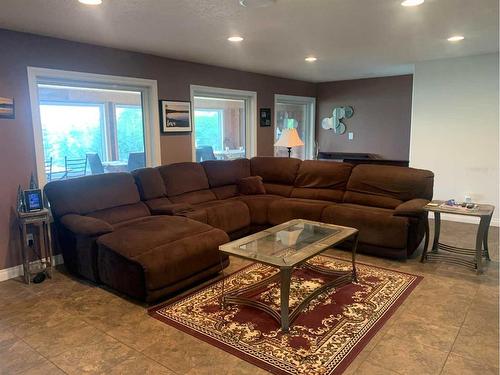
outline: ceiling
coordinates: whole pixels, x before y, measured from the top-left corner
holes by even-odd
[[[237,0],[104,0],[101,6],[84,5],[75,0],[35,0],[12,0],[2,0],[0,8],[0,28],[22,31],[147,53],[184,60],[316,82],[411,73],[415,62],[427,60],[480,54],[498,51],[498,0],[426,0],[422,6],[409,8],[400,6],[401,0],[277,0],[275,4],[264,8],[245,8],[239,5]],[[449,43],[446,38],[455,34],[465,35],[465,40],[457,43]],[[226,41],[230,35],[242,35],[246,40],[237,44]],[[315,55],[319,60],[310,64],[303,60],[308,55]]]

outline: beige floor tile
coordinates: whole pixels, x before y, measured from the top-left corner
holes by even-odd
[[[52,363],[50,361],[46,360],[43,364],[36,365],[36,366],[21,373],[20,375],[64,375],[65,373],[60,369]]]
[[[451,353],[448,358],[446,362],[443,370],[442,375],[458,375],[456,374],[465,375],[499,375],[499,367],[490,367],[470,359],[465,358],[461,356]]]
[[[411,345],[409,342],[396,337],[386,335],[382,341],[378,343],[368,357],[367,361],[387,369],[390,369],[400,374],[417,374],[421,375],[432,374],[439,374],[445,362],[448,352],[428,347],[416,342]]]
[[[50,361],[65,372],[69,374],[89,374],[105,373],[111,369],[137,353],[137,352],[105,334],[97,340],[93,342],[73,347],[66,351],[58,355],[49,357]]]
[[[460,355],[469,359],[475,360],[487,366],[495,367],[498,366],[499,354],[499,332],[486,329],[481,326],[475,327],[466,326],[462,327],[452,348],[452,353]]]
[[[121,375],[125,374],[130,375],[175,375],[175,373],[165,367],[150,359],[140,354],[136,354],[127,359],[111,369],[112,370],[107,371],[107,374],[112,375]]]
[[[354,373],[354,375],[398,375],[398,373],[386,368],[380,366],[369,361],[364,361],[358,368]]]
[[[403,339],[411,343],[415,342],[441,350],[446,351],[450,351],[460,328],[455,326],[448,325],[444,322],[440,324],[435,324],[430,322],[424,317],[417,315],[407,313],[404,314],[395,321],[386,334]]]
[[[53,328],[49,328],[40,331],[33,335],[24,338],[25,342],[35,349],[45,357],[51,357],[59,355],[72,348],[92,343],[97,341],[103,337],[103,333],[96,332],[95,328],[91,326],[79,319],[75,319],[71,321],[64,322]]]
[[[11,340],[8,345],[4,345],[0,350],[0,374],[10,374],[21,373],[35,367],[43,365],[46,361],[43,357],[21,340]]]

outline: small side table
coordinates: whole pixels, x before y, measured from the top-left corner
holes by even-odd
[[[495,207],[487,204],[479,204],[476,208],[472,209],[464,210],[449,208],[441,206],[445,201],[431,201],[438,206],[425,206],[424,210],[434,213],[435,224],[433,245],[430,254],[428,250],[429,231],[427,222],[425,245],[421,260],[422,262],[429,261],[442,261],[467,267],[473,269],[480,275],[483,271],[483,256],[488,262],[490,259],[488,248],[488,234],[490,224]],[[476,237],[476,244],[475,249],[460,248],[441,243],[439,243],[441,222],[441,213],[478,217],[480,221]]]
[[[52,245],[50,223],[50,213],[48,209],[44,209],[36,212],[18,212],[18,223],[20,230],[21,243],[23,262],[24,278],[26,283],[30,284],[32,275],[42,271],[44,271],[50,279],[52,276],[53,259],[52,252]],[[38,247],[41,253],[37,254],[35,248],[35,243],[33,243],[33,248],[27,245],[28,239],[28,228],[37,228],[38,232]],[[39,266],[37,270],[32,270],[31,253],[32,252],[39,257]]]

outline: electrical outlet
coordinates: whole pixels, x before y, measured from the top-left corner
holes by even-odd
[[[348,132],[348,140],[352,141],[354,139],[354,135],[353,132]]]
[[[33,246],[34,242],[34,238],[32,233],[28,233],[26,237],[26,245],[30,247]]]

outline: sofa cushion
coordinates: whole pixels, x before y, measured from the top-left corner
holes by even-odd
[[[250,226],[250,214],[248,206],[244,203],[237,200],[232,199],[230,200],[207,202],[195,205],[193,205],[194,210],[204,210],[206,213],[207,223],[212,226],[223,230],[227,233],[238,231],[246,228]]]
[[[142,200],[148,200],[163,197],[166,195],[165,185],[161,176],[157,168],[141,168],[133,171],[131,173],[134,177],[136,184]]]
[[[393,216],[394,210],[366,206],[353,204],[335,204],[327,207],[323,210],[321,217],[321,221],[328,223],[351,227],[353,227],[359,230],[359,241],[366,244],[390,248],[406,249],[408,234],[408,218]]]
[[[266,194],[266,190],[262,181],[262,177],[258,176],[252,176],[243,178],[238,181],[238,189],[240,194],[247,195]]]
[[[90,213],[85,216],[91,217],[102,220],[111,224],[115,224],[139,218],[150,216],[150,212],[147,206],[142,202],[137,203],[123,206],[119,206],[96,211]]]
[[[411,168],[379,165],[362,165],[355,166],[352,172],[347,185],[347,191],[344,196],[344,202],[388,208],[394,208],[403,202],[416,198],[432,200],[433,181],[434,175],[430,171]]]
[[[239,195],[239,192],[238,187],[235,183],[234,185],[228,185],[216,187],[210,189],[215,195],[217,199],[222,200],[231,198]]]
[[[128,226],[123,226],[111,233],[102,236],[97,240],[99,264],[104,265],[98,269],[101,280],[106,284],[119,290],[121,285],[125,282],[122,278],[135,280],[134,285],[127,285],[137,293],[141,293],[140,289],[153,290],[161,288],[187,278],[220,262],[218,246],[229,240],[227,234],[208,225],[182,217],[172,216],[152,216],[136,222]],[[117,271],[125,269],[130,271],[127,275]],[[114,262],[109,262],[110,256]],[[126,290],[122,291],[128,294]]]
[[[265,183],[274,183],[288,185],[293,185],[297,175],[301,160],[293,158],[271,157],[255,157],[250,160],[251,170],[251,174],[261,176]]]
[[[273,202],[269,204],[268,220],[270,225],[276,225],[294,219],[303,219],[316,221],[320,221],[323,210],[332,203],[328,201],[312,200],[308,199],[284,198]]]
[[[55,218],[58,218],[69,213],[84,215],[94,211],[102,210],[113,207],[130,205],[140,202],[140,197],[132,175],[128,173],[110,173],[88,176],[79,178],[49,182],[44,189],[46,195],[50,203],[52,212]]]
[[[322,188],[293,188],[291,192],[290,197],[295,198],[309,199],[318,200],[324,200],[334,202],[343,202],[344,191],[336,189]]]
[[[250,220],[252,225],[266,226],[269,224],[268,217],[269,205],[273,202],[277,200],[284,199],[283,197],[275,195],[266,194],[264,195],[242,195],[230,200],[238,200],[244,202],[247,206],[249,210],[250,216]]]
[[[206,173],[211,188],[219,187],[227,185],[235,185],[242,178],[250,176],[250,160],[246,159],[237,159],[235,160],[213,160],[205,161],[201,163]]]
[[[168,197],[181,195],[187,193],[203,190],[208,190],[209,186],[208,179],[205,173],[205,171],[201,164],[190,162],[186,162],[182,163],[178,163],[157,167],[163,179],[166,190],[166,194]]]
[[[79,215],[75,214],[68,214],[61,217],[60,221],[63,226],[72,233],[76,235],[91,236],[98,236],[103,234],[108,233],[113,231],[113,227],[108,223],[102,220],[86,216]]]
[[[290,197],[292,193],[293,189],[293,185],[288,185],[273,183],[264,183],[264,186],[267,194],[274,195],[278,195],[284,197]]]
[[[350,175],[353,167],[351,164],[337,162],[310,160],[305,160],[300,164],[294,184],[295,187],[302,188],[328,188],[332,189],[345,190]]]
[[[168,196],[169,200],[173,203],[181,203],[196,204],[216,200],[217,198],[213,191],[209,189],[195,191],[182,194],[175,196]]]

